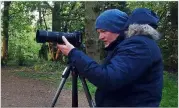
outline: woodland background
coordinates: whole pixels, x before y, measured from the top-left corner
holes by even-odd
[[[152,9],[160,17],[160,21],[159,25],[158,30],[162,35],[162,39],[157,42],[161,50],[163,56],[164,68],[164,84],[162,101],[160,106],[165,107],[174,107],[178,106],[178,89],[177,85],[178,81],[178,17],[178,1],[154,1],[150,2],[148,1],[144,2],[120,1],[52,1],[6,1],[1,3],[1,66],[4,71],[9,68],[13,68],[12,73],[21,77],[25,77],[38,79],[52,83],[57,86],[58,82],[59,82],[61,73],[67,64],[67,58],[60,53],[58,53],[55,47],[57,43],[36,43],[36,30],[43,30],[63,32],[67,32],[82,31],[83,35],[83,43],[87,47],[83,50],[88,55],[93,58],[100,63],[102,62],[105,56],[105,52],[103,50],[104,46],[102,42],[98,40],[98,35],[95,29],[95,20],[100,13],[107,9],[117,8],[129,14],[136,8],[141,7]],[[89,89],[93,95],[96,88],[92,84],[88,83],[89,85]],[[67,86],[71,87],[70,83],[67,83]],[[57,53],[59,55],[57,58]]]
[[[60,53],[58,58],[55,58],[57,50],[53,46],[57,43],[46,43],[42,44],[36,43],[35,37],[37,29],[43,30],[65,32],[83,31],[83,41],[86,47],[85,52],[97,61],[101,62],[105,55],[102,49],[104,47],[102,42],[98,41],[98,36],[95,30],[94,25],[96,17],[102,12],[107,9],[116,8],[126,12],[128,14],[130,14],[132,10],[138,7],[145,7],[151,9],[157,13],[160,18],[159,31],[163,37],[158,43],[161,49],[163,55],[163,59],[166,71],[177,73],[178,67],[178,5],[178,1],[170,1],[148,2],[135,2],[127,1],[129,2],[105,1],[107,2],[99,1],[101,2],[93,1],[95,2],[73,1],[68,2],[66,1],[53,1],[55,2],[39,1],[40,2],[34,1],[29,2],[27,1],[11,1],[7,2],[1,2],[1,49],[1,65],[8,65],[8,62],[11,63],[13,62],[20,65],[28,65],[40,60],[40,59],[44,59],[46,61],[57,61],[62,63],[66,63],[67,59],[62,55]]]

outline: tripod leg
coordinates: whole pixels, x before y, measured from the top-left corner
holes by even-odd
[[[79,74],[79,76],[81,81],[84,89],[87,100],[88,100],[89,106],[94,108],[95,107],[95,103],[93,101],[88,88],[85,78],[80,76]]]
[[[67,66],[63,72],[62,76],[62,80],[58,88],[52,103],[51,107],[54,107],[58,98],[65,83],[67,78],[68,78],[70,71],[71,67],[69,64],[68,68]]]
[[[66,80],[67,79],[63,78],[58,88],[52,103],[51,107],[54,107],[56,103],[56,101],[57,101],[63,87],[66,81]]]
[[[78,79],[77,81],[78,76],[79,75],[75,73],[77,72],[72,72],[72,107],[78,107],[78,90],[77,83]]]

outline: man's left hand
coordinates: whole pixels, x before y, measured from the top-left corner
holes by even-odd
[[[62,35],[63,42],[64,40],[65,45],[57,44],[57,47],[60,51],[61,49],[61,52],[67,56],[68,56],[69,52],[74,48],[76,48],[71,44],[69,43],[67,39],[63,36]]]

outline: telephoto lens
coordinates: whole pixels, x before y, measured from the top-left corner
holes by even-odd
[[[77,31],[77,32],[70,33],[60,32],[54,32],[53,30],[53,32],[42,30],[37,30],[36,35],[36,41],[39,43],[52,42],[56,42],[60,44],[63,44],[64,43],[62,39],[62,36],[64,36],[70,43],[76,47],[80,47],[80,46],[82,43],[82,33]]]

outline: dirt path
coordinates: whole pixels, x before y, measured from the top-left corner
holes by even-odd
[[[32,79],[28,78],[24,78],[15,76],[11,73],[15,70],[15,68],[3,67],[1,69],[1,106],[4,107],[50,107],[53,98],[57,89],[53,86],[42,81]],[[56,107],[71,107],[71,91],[69,90],[65,90],[63,89],[56,104]],[[79,101],[78,103],[79,107],[88,107],[88,103],[86,99],[85,94],[80,92],[79,95],[78,99]]]

